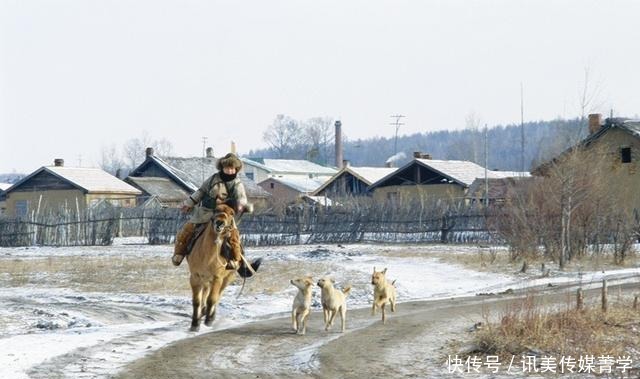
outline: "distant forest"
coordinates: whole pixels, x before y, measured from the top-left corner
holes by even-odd
[[[518,124],[500,125],[487,129],[488,168],[505,171],[520,171],[524,160],[524,170],[528,171],[584,138],[587,133],[587,119],[558,120],[527,122],[522,127]],[[472,161],[484,166],[485,158],[485,129],[476,127],[453,131],[446,130],[398,136],[397,147],[399,157],[393,166],[398,167],[411,160],[415,151],[431,155],[432,159],[449,160],[463,160]],[[394,136],[387,138],[381,137],[352,140],[347,139],[343,142],[344,158],[354,166],[384,166],[386,160],[394,155]],[[244,156],[249,157],[296,159],[307,159],[323,165],[333,166],[335,162],[333,135],[332,130],[330,142],[316,147],[300,141],[299,145],[285,150],[272,148],[252,150]],[[524,129],[524,159],[522,157],[522,129]],[[343,125],[343,135],[348,133],[348,125]]]

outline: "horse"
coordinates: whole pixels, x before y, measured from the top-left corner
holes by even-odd
[[[200,321],[204,310],[205,325],[210,327],[215,319],[217,305],[226,286],[236,278],[236,270],[229,269],[227,264],[227,260],[241,260],[240,266],[237,271],[242,278],[251,277],[259,267],[261,260],[259,259],[248,265],[242,254],[238,233],[234,218],[234,210],[227,205],[221,204],[216,207],[212,220],[208,222],[203,232],[197,239],[187,259],[190,273],[190,283],[192,291],[192,301],[193,311],[190,331],[199,331]],[[224,256],[224,244],[232,244],[231,253],[228,257]],[[203,307],[203,302],[206,297],[206,303]]]

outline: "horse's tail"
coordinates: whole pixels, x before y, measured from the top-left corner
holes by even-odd
[[[241,261],[241,265],[240,267],[237,271],[239,275],[243,278],[248,278],[254,275],[253,274],[253,273],[247,266],[244,259]],[[253,271],[257,271],[262,262],[262,258],[259,258],[255,260],[250,264]]]

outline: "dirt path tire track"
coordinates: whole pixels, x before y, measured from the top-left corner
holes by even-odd
[[[430,301],[399,303],[398,312],[389,315],[386,326],[381,323],[379,314],[374,317],[370,315],[370,309],[349,310],[347,317],[347,333],[338,333],[339,325],[326,333],[322,327],[322,313],[312,313],[306,336],[296,336],[290,329],[290,321],[286,317],[256,322],[231,329],[218,331],[179,341],[125,367],[116,378],[299,378],[304,377],[327,378],[410,377],[420,378],[456,377],[448,373],[445,362],[448,352],[441,347],[452,339],[464,339],[468,328],[481,319],[484,311],[499,315],[511,301],[533,294],[537,300],[549,305],[566,304],[571,293],[575,293],[575,286],[567,285],[559,287],[531,289],[509,295],[479,296]],[[638,291],[638,283],[616,285],[609,283],[609,293]],[[585,291],[585,298],[598,297],[599,289]]]

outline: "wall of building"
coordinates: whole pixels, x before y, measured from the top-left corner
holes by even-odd
[[[607,189],[613,196],[617,196],[624,204],[628,204],[630,208],[640,209],[640,139],[620,129],[613,129],[603,135],[590,145],[589,152],[592,154],[589,160],[607,159],[604,171],[602,174],[607,184]],[[621,149],[626,147],[631,148],[631,162],[627,163],[622,163]]]
[[[70,212],[83,211],[88,207],[98,202],[103,199],[109,199],[112,204],[127,207],[133,207],[136,203],[136,195],[110,194],[85,194],[81,191],[77,189],[69,190],[29,191],[17,191],[9,193],[6,200],[6,215],[12,217],[17,217],[16,208],[21,201],[26,201],[27,214],[30,215],[34,212],[38,211],[38,204],[40,204],[39,213],[44,214],[50,212],[56,212],[62,210],[66,210]]]
[[[465,193],[465,188],[457,184],[434,184],[432,185],[411,185],[391,186],[379,187],[374,189],[373,196],[374,200],[382,202],[394,199],[400,202],[418,198],[429,199],[440,199],[463,198]]]
[[[271,179],[267,179],[258,184],[262,188],[268,192],[272,194],[272,201],[289,203],[297,200],[301,194],[300,192],[293,189],[275,180]]]

